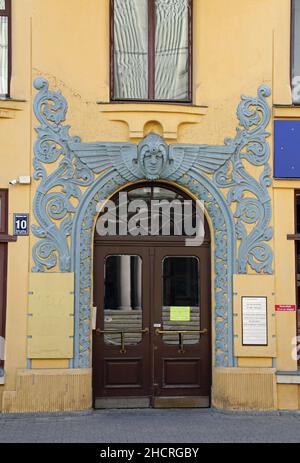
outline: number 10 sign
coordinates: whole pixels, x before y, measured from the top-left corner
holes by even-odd
[[[29,214],[21,214],[17,213],[15,214],[14,215],[14,236],[28,236],[29,234]]]

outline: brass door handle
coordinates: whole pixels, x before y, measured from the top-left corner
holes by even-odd
[[[127,334],[125,333],[132,334],[148,334],[149,332],[149,328],[146,328],[142,330],[125,330],[127,331],[121,330],[100,330],[99,328],[95,330],[95,331],[97,335],[108,334],[118,334],[122,333]]]
[[[190,334],[207,334],[209,330],[205,329],[199,331],[197,330],[162,330],[156,329],[155,332],[156,335],[171,334],[178,334],[176,335],[183,334],[181,335]]]
[[[172,330],[162,330],[156,329],[155,333],[156,333],[157,336],[167,334],[175,334],[179,336],[179,353],[184,353],[184,335],[191,334],[207,334],[209,330],[205,329],[199,331],[197,330],[178,330],[180,331]]]
[[[126,354],[125,343],[125,335],[128,334],[148,334],[149,332],[149,328],[147,328],[140,330],[132,330],[134,331],[129,330],[123,331],[125,330],[100,330],[99,328],[95,330],[97,336],[108,334],[120,334],[121,338],[121,346],[120,353],[122,354]]]

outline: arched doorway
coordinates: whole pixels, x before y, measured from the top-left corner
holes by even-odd
[[[96,229],[94,240],[94,305],[97,309],[96,328],[93,335],[93,391],[95,408],[125,407],[208,407],[210,403],[211,375],[211,343],[210,234],[208,225],[205,219],[205,238],[201,246],[186,246],[186,236],[178,236],[177,217],[173,213],[167,236],[163,229],[161,217],[156,236],[150,236],[145,233],[135,237],[123,231],[120,216],[120,197],[118,193],[111,200],[117,207],[117,213],[112,221],[117,224],[115,236],[100,236]],[[181,191],[166,184],[152,183],[133,185],[125,191],[127,204],[134,200],[143,201],[148,205],[153,201],[176,201],[182,204],[191,198]]]

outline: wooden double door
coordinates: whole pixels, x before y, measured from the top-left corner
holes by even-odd
[[[93,332],[93,391],[95,408],[166,407],[208,407],[210,403],[211,373],[211,321],[210,298],[210,244],[205,242],[201,247],[185,247],[183,243],[169,238],[168,240],[131,241],[123,242],[95,241],[94,262],[94,304],[97,309],[96,328]]]

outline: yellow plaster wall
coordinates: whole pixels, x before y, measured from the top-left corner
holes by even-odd
[[[32,369],[68,369],[69,363],[69,359],[32,359],[31,366]]]
[[[287,240],[287,235],[293,233],[295,229],[294,214],[294,191],[292,188],[288,189],[276,189],[274,191],[274,206],[275,242],[274,246],[275,270],[275,304],[296,304],[295,283],[295,242]],[[296,334],[296,312],[276,312],[277,350],[277,370],[296,370],[297,366],[296,362],[292,357],[292,341]]]
[[[272,358],[249,357],[239,357],[238,360],[238,366],[242,368],[253,368],[257,367],[262,368],[272,368]]]
[[[32,88],[32,78],[41,75],[49,79],[51,88],[59,88],[69,102],[68,122],[71,126],[71,134],[78,135],[85,141],[138,141],[150,127],[157,127],[169,142],[222,144],[225,137],[234,136],[237,123],[236,110],[241,94],[255,95],[259,84],[268,83],[274,90],[269,104],[291,104],[289,77],[290,0],[194,0],[194,47],[193,84],[194,102],[202,108],[186,109],[176,105],[169,114],[160,104],[146,110],[146,105],[125,105],[118,111],[115,105],[101,105],[96,102],[109,102],[109,0],[17,0],[13,2],[13,58],[12,97],[23,101],[1,102],[0,107],[0,188],[9,188],[10,231],[12,231],[12,212],[29,212],[34,223],[31,205],[38,183],[34,181],[31,186],[8,187],[8,181],[16,176],[33,174],[32,161],[33,152],[32,148],[36,135],[34,129],[38,124],[31,110],[35,92]],[[9,244],[6,349],[6,371],[5,386],[0,386],[0,397],[3,392],[16,391],[16,370],[26,368],[27,347],[28,273],[32,267],[31,250],[35,238],[18,238],[18,243]],[[300,182],[282,184],[276,180],[274,194],[274,220],[275,278],[265,286],[270,298],[274,287],[275,296],[274,303],[295,303],[293,242],[286,242],[286,234],[294,232],[293,215],[293,189]],[[294,370],[297,366],[290,356],[290,340],[295,334],[295,313],[276,314],[276,327],[270,317],[270,329],[277,337],[260,357],[259,351],[241,349],[236,337],[235,346],[239,356],[239,366],[270,366],[270,358],[277,352],[277,368]],[[35,368],[65,365],[66,359],[57,360],[46,357],[33,362]],[[266,280],[258,278],[254,284],[235,279],[239,295]],[[251,173],[258,177],[262,169],[250,167]],[[239,335],[239,322],[235,321],[235,334]],[[272,148],[272,136],[269,140]]]
[[[278,409],[281,410],[297,410],[299,407],[299,390],[300,390],[298,385],[290,384],[277,384],[278,404]]]

